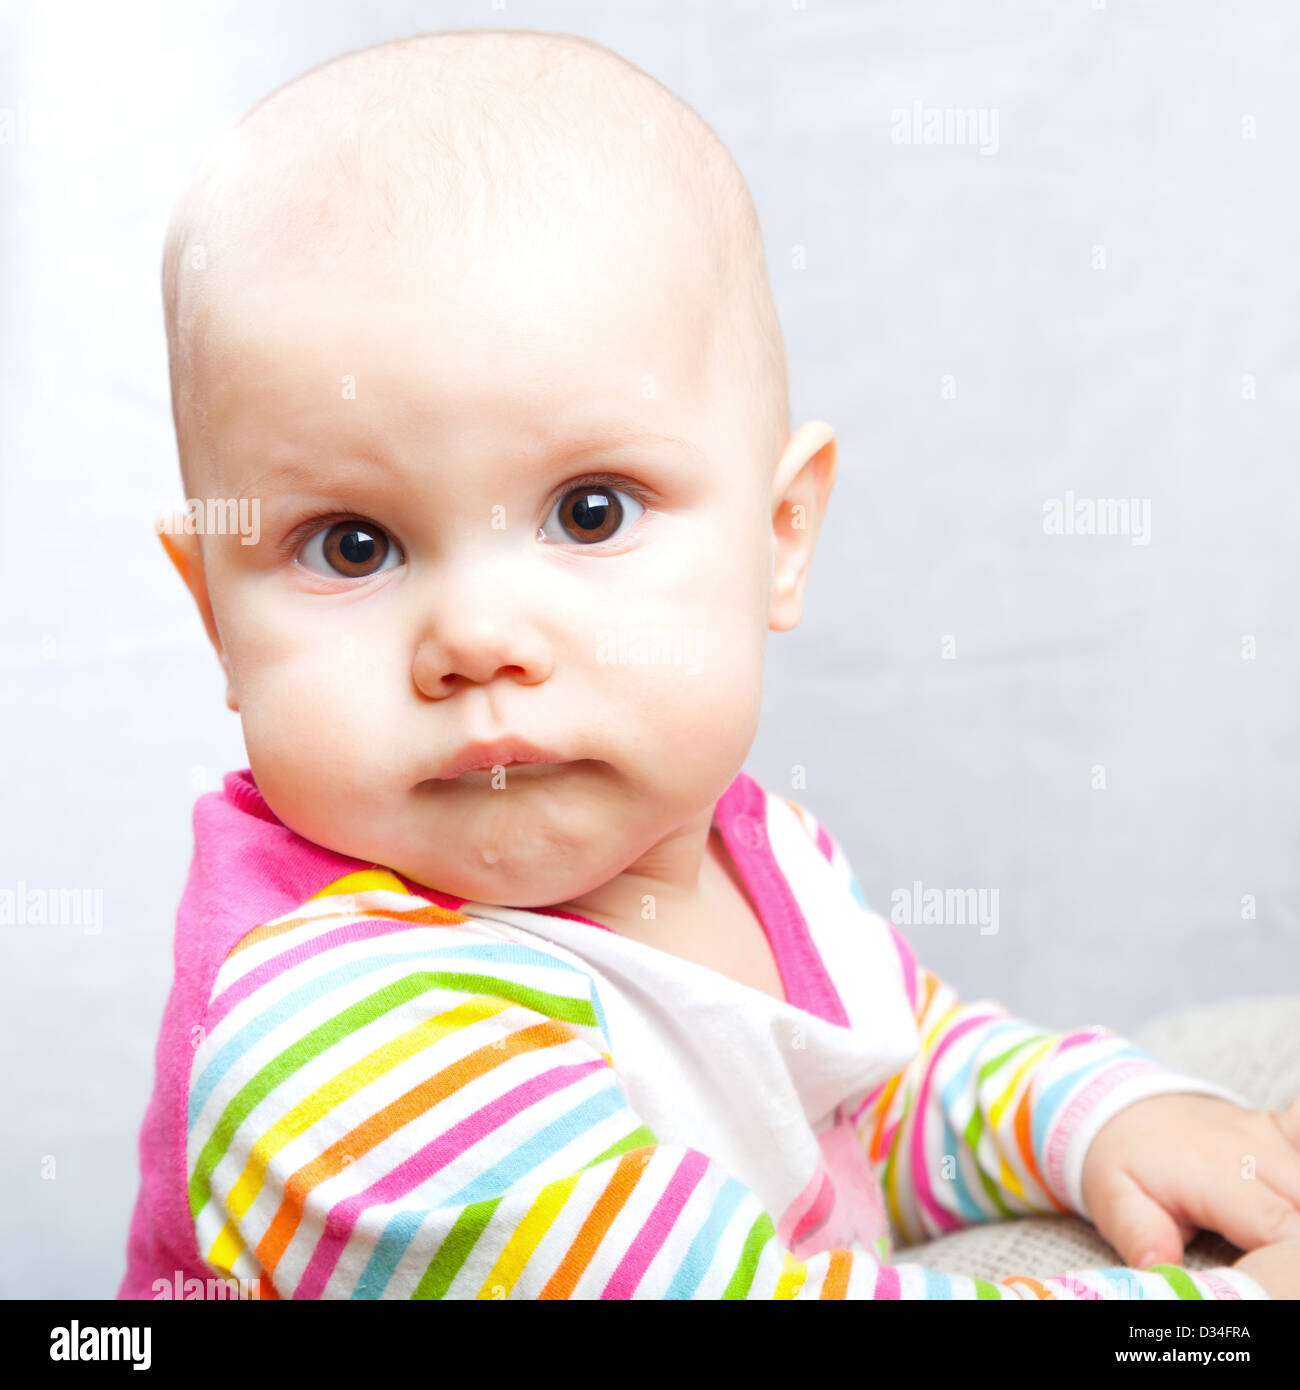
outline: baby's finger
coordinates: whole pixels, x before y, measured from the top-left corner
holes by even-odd
[[[1276,1192],[1293,1207],[1300,1211],[1300,1147],[1293,1146],[1288,1136],[1292,1130],[1300,1140],[1300,1101],[1283,1112],[1262,1112],[1273,1124],[1252,1122],[1248,1131],[1242,1132],[1236,1142],[1225,1144],[1221,1154],[1227,1163],[1225,1175],[1250,1183],[1261,1181]]]
[[[1300,1154],[1300,1097],[1296,1097],[1284,1109],[1271,1112],[1278,1127],[1289,1144]]]
[[[1176,1219],[1148,1194],[1131,1175],[1122,1174],[1094,1204],[1093,1219],[1099,1233],[1115,1248],[1126,1266],[1143,1270],[1156,1263],[1180,1264],[1183,1256],[1186,1223]]]
[[[1300,1212],[1296,1205],[1259,1176],[1254,1181],[1218,1180],[1187,1196],[1187,1214],[1202,1226],[1220,1233],[1224,1238],[1245,1251],[1300,1238]]]

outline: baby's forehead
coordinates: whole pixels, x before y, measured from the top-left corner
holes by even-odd
[[[703,253],[746,202],[743,180],[713,133],[666,88],[607,51],[564,36],[517,34],[475,37],[465,48],[450,41],[470,35],[443,35],[441,45],[383,45],[316,68],[257,104],[219,146],[189,200],[188,216],[231,234],[239,229],[267,241],[277,232],[308,243],[340,233],[387,233],[396,241],[425,235],[443,245],[469,244],[575,223],[692,220]]]
[[[342,281],[403,286],[416,276],[442,277],[444,285],[491,288],[496,298],[550,295],[570,313],[611,316],[625,299],[654,298],[674,313],[678,338],[713,336],[712,321],[722,316],[733,328],[757,300],[755,276],[767,283],[756,219],[743,180],[721,143],[673,94],[614,54],[576,39],[511,31],[437,36],[361,51],[309,72],[256,105],[216,150],[176,210],[163,264],[174,398],[184,400],[190,368],[261,286],[296,280],[319,285],[327,300]]]

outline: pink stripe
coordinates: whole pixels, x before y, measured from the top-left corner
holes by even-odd
[[[688,1149],[667,1187],[600,1295],[603,1300],[631,1299],[652,1259],[666,1240],[691,1193],[699,1183],[710,1162],[706,1156],[692,1149]]]
[[[805,1213],[788,1244],[792,1244],[807,1237],[828,1219],[836,1199],[836,1190],[829,1173],[823,1172],[821,1186],[814,1203]]]
[[[795,1230],[816,1201],[825,1179],[823,1166],[819,1166],[806,1186],[791,1203],[782,1216],[777,1228],[778,1236],[787,1247],[792,1244]]]
[[[882,1094],[887,1082],[882,1082],[873,1089],[864,1099],[855,1110],[851,1112],[850,1119],[856,1126],[860,1121],[862,1115],[869,1109],[873,1109]]]
[[[917,1008],[919,970],[915,956],[906,940],[891,923],[887,923],[896,949],[900,958],[904,983],[914,1015]]]
[[[797,900],[771,849],[767,824],[767,794],[757,782],[741,770],[715,807],[715,819],[727,849],[751,896],[775,958],[788,1002],[839,1026],[850,1027],[847,1012],[819,954]]]
[[[366,1189],[337,1203],[327,1214],[324,1231],[293,1295],[294,1299],[319,1299],[362,1211],[370,1205],[380,1205],[400,1199],[491,1132],[546,1097],[607,1066],[603,1059],[566,1066],[557,1066],[499,1096],[432,1141]]]
[[[877,1300],[901,1300],[901,1278],[897,1270],[893,1267],[883,1264],[878,1268],[873,1298]]]
[[[1054,1194],[1065,1194],[1064,1164],[1070,1141],[1081,1121],[1105,1094],[1132,1077],[1167,1070],[1162,1064],[1148,1060],[1127,1060],[1111,1064],[1090,1080],[1062,1112],[1053,1126],[1044,1157],[1044,1174]]]
[[[882,1130],[880,1145],[880,1152],[887,1155],[892,1149],[894,1137],[898,1130],[901,1121],[898,1121]]]
[[[833,862],[834,857],[832,840],[824,826],[818,821],[817,845],[829,863]]]
[[[394,871],[388,870],[413,894],[450,911],[457,912],[470,900],[450,895],[418,882]]]
[[[925,1160],[924,1145],[929,1119],[927,1102],[932,1080],[937,1064],[950,1045],[969,1030],[1002,1015],[990,1011],[966,1018],[951,1029],[938,1046],[926,1067],[916,1102],[916,1119],[913,1130],[911,1148],[911,1175],[919,1202],[927,1209],[941,1229],[945,1231],[960,1229],[963,1223],[957,1217],[941,1208],[934,1198]]]
[[[268,960],[232,984],[215,999],[208,1011],[206,1026],[210,1032],[234,1007],[269,981],[296,965],[346,942],[364,940],[378,936],[393,934],[409,929],[412,924],[392,920],[392,918],[357,920],[332,929],[316,938],[298,944]]]
[[[1239,1300],[1243,1297],[1239,1292],[1223,1279],[1207,1270],[1195,1271],[1195,1276],[1204,1281],[1211,1290],[1217,1300]]]

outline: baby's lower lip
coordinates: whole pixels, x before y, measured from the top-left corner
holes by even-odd
[[[536,770],[565,767],[566,763],[546,762],[532,762],[523,761],[494,764],[481,768],[471,769],[450,780],[460,780],[467,777],[491,776],[496,767],[501,767],[508,773],[523,772]]]
[[[422,786],[442,786],[459,783],[476,783],[490,780],[495,774],[495,767],[502,767],[508,776],[532,776],[554,770],[560,770],[570,765],[565,762],[509,762],[466,771],[453,778],[434,778],[426,779]]]

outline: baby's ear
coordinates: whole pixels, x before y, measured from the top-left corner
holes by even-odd
[[[789,440],[773,478],[773,516],[774,540],[770,631],[792,630],[801,619],[803,594],[819,530],[836,474],[838,446],[833,428],[824,421],[811,421],[802,425]]]
[[[221,663],[227,681],[226,704],[234,711],[238,710],[224,650],[216,626],[207,587],[199,536],[173,526],[173,514],[167,513],[160,516],[156,524],[159,537],[165,551],[196,602],[208,636]]]

